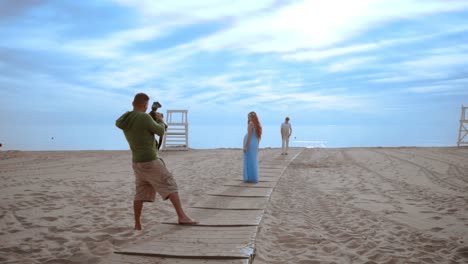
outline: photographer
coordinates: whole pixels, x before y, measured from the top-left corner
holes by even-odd
[[[140,219],[143,206],[143,202],[154,202],[156,193],[159,193],[164,200],[169,199],[174,207],[178,217],[178,223],[189,225],[198,223],[185,214],[182,208],[178,192],[178,187],[173,176],[167,169],[164,164],[158,157],[158,151],[154,134],[158,134],[161,138],[164,134],[165,129],[161,114],[156,112],[155,117],[156,123],[146,111],[148,107],[149,96],[143,93],[140,93],[134,96],[133,107],[133,111],[127,112],[116,120],[116,127],[122,129],[131,149],[133,162],[132,167],[134,171],[135,178],[136,192],[133,205],[134,205],[135,229],[142,230]]]

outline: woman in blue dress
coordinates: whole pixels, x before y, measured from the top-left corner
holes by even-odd
[[[248,131],[244,138],[243,147],[244,157],[243,182],[258,183],[258,153],[259,143],[261,138],[262,132],[262,128],[258,118],[255,112],[250,112],[248,115]]]

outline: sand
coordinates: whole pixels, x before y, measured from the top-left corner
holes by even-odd
[[[273,192],[256,238],[256,255],[252,263],[468,263],[468,148],[347,148],[343,149],[305,149],[288,167]],[[34,152],[2,151],[0,157],[0,263],[105,263],[114,250],[123,245],[154,236],[158,231],[154,229],[159,223],[175,219],[175,213],[169,202],[159,199],[153,204],[145,204],[142,219],[143,231],[133,231],[132,199],[134,186],[130,152],[126,151],[94,151]],[[189,208],[208,192],[217,188],[227,181],[242,178],[242,152],[238,149],[216,149],[164,152],[163,157],[178,182],[183,206]],[[281,149],[261,149],[260,159],[280,154]]]

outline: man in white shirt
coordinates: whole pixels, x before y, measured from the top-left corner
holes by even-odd
[[[292,133],[292,128],[290,123],[289,122],[289,117],[285,117],[285,122],[281,124],[281,128],[282,144],[282,151],[281,155],[286,155],[289,153],[287,153],[289,145],[289,139]]]

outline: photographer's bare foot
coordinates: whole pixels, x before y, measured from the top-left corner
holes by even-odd
[[[178,223],[180,225],[195,225],[199,223],[199,222],[188,217],[184,217],[186,218],[179,218]]]

